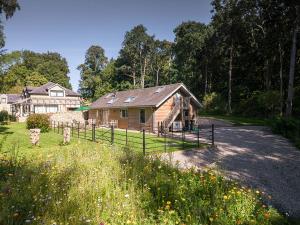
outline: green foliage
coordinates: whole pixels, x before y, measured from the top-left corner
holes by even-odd
[[[5,122],[9,120],[9,115],[7,111],[6,110],[2,110],[1,112],[0,110],[0,123],[1,123]]]
[[[107,63],[107,59],[104,52],[103,48],[99,46],[91,46],[87,51],[85,56],[85,60],[84,64],[79,65],[78,68],[80,71],[81,79],[79,85],[79,90],[83,98],[90,99],[95,99],[95,93],[97,88],[103,88],[104,85],[102,83],[103,81],[102,72],[105,67]],[[102,93],[104,91],[98,91],[98,95]],[[106,74],[107,77],[111,74]]]
[[[162,224],[166,225],[181,224],[216,224],[229,225],[236,224],[283,225],[287,224],[286,220],[272,208],[263,205],[260,198],[267,197],[225,179],[213,171],[197,172],[193,170],[181,170],[156,156],[145,157],[128,149],[114,151],[103,144],[73,140],[70,145],[60,146],[61,135],[51,132],[42,134],[39,151],[30,147],[20,146],[20,150],[16,145],[10,147],[8,151],[0,151],[0,169],[1,173],[0,186],[0,224],[22,224],[26,223],[41,224],[104,224]],[[15,139],[22,138],[29,142],[20,123],[7,127],[7,132],[12,132]],[[4,137],[4,133],[0,133],[0,140]]]
[[[69,71],[67,63],[65,59],[60,56],[60,54],[56,53],[46,52],[48,53],[37,53],[30,51],[24,50],[26,51],[16,51],[2,55],[0,57],[0,68],[1,66],[0,75],[0,92],[12,92],[11,90],[22,88],[27,85],[34,86],[38,86],[46,83],[50,81],[57,83],[67,88],[71,88],[68,75]]]
[[[41,131],[42,133],[47,132],[50,130],[50,120],[48,115],[46,114],[33,114],[29,115],[26,121],[27,129],[33,129],[37,128],[41,129]]]
[[[226,112],[226,105],[225,101],[222,97],[222,96],[214,92],[207,94],[203,97],[203,105],[205,112],[216,113],[217,113],[221,114]]]
[[[297,147],[300,148],[300,120],[289,118],[278,118],[273,120],[272,119],[271,127],[273,132],[276,133],[280,134],[294,142]]]
[[[263,92],[255,91],[250,97],[243,100],[241,102],[239,105],[235,107],[235,112],[240,115],[246,116],[259,117],[274,117],[275,115],[279,115],[280,111],[280,93],[277,91],[269,91]]]

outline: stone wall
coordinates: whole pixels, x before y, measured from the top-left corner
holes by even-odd
[[[57,113],[53,114],[50,116],[50,120],[53,121],[58,122],[71,123],[76,121],[77,122],[84,123],[85,120],[84,119],[83,112],[67,111],[69,112]]]

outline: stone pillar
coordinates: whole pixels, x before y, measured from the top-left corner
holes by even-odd
[[[64,140],[63,143],[66,144],[70,143],[71,131],[72,130],[68,127],[65,127],[63,133]]]
[[[40,129],[30,129],[30,137],[32,145],[39,145],[40,131]]]

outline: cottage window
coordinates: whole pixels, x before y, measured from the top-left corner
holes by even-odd
[[[145,109],[140,109],[140,123],[145,123]]]
[[[126,109],[121,109],[120,112],[120,117],[123,118],[128,118],[128,110]]]
[[[51,90],[50,92],[50,96],[53,97],[63,97],[64,96],[64,92],[59,90]]]
[[[1,98],[1,99],[0,103],[5,104],[6,102],[6,98]]]

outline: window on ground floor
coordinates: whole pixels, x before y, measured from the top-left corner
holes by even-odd
[[[120,118],[128,118],[128,110],[126,109],[121,109],[120,112]]]
[[[58,105],[45,105],[47,106],[41,105],[35,105],[34,108],[34,113],[54,113],[58,112]]]
[[[145,123],[145,109],[140,109],[140,123]]]

